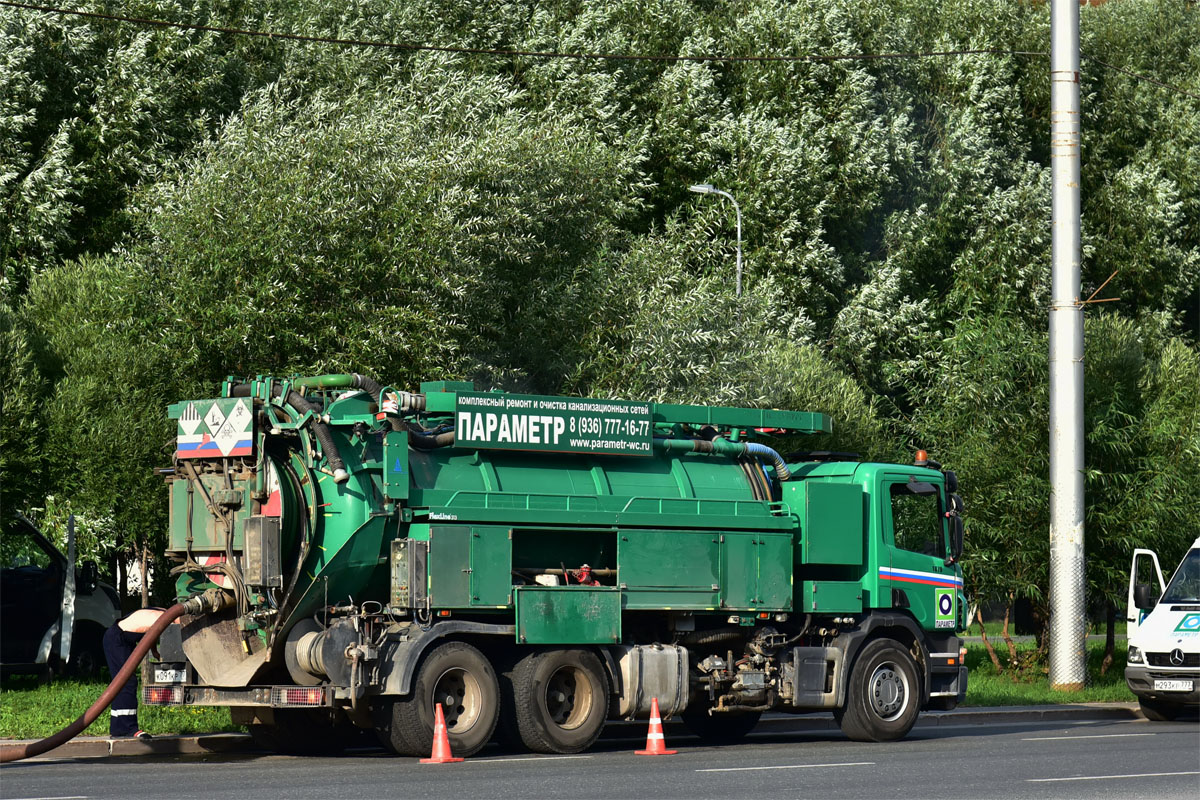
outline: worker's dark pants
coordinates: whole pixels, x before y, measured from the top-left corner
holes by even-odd
[[[137,710],[137,672],[135,672],[117,694],[110,708],[110,735],[126,737],[134,735],[138,731]],[[126,662],[144,634],[125,632],[115,623],[108,628],[103,637],[103,647],[110,674],[114,677]]]

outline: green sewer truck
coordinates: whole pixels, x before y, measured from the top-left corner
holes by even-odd
[[[178,427],[174,465],[163,472],[170,492],[169,556],[180,599],[206,592],[223,597],[216,610],[169,627],[142,698],[145,703],[228,707],[264,747],[291,754],[336,752],[369,730],[397,754],[426,755],[431,751],[436,706],[442,707],[454,755],[470,755],[492,740],[547,753],[576,753],[592,745],[607,720],[647,718],[654,698],[664,716],[677,716],[705,743],[734,742],[752,729],[763,712],[831,712],[851,739],[877,741],[904,738],[922,709],[949,709],[964,698],[967,676],[958,632],[966,626],[961,570],[962,526],[956,476],[919,452],[912,465],[861,462],[848,454],[798,453],[785,458],[764,443],[832,430],[826,414],[482,392],[465,382],[430,382],[413,393],[348,374],[225,381],[218,398],[180,402],[168,408]]]

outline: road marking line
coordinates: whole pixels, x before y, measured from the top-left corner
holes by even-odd
[[[795,769],[816,768],[862,766],[875,765],[875,762],[846,762],[844,763],[812,764],[751,767],[729,768],[721,768],[699,769],[694,771],[701,773],[753,771],[783,769]]]
[[[1027,779],[1027,782],[1057,782],[1074,781],[1116,779],[1138,778],[1167,776],[1200,775],[1200,771],[1182,771],[1178,772],[1144,773],[1140,774],[1116,775],[1090,776],[1057,778]]]
[[[1071,735],[1042,737],[1022,738],[1023,741],[1071,740],[1078,739],[1113,738],[1141,736],[1155,736],[1155,733],[1124,733],[1120,734],[1110,734],[1088,735],[1071,736]]]
[[[48,797],[26,798],[16,798],[12,800],[87,800],[87,796],[64,796],[62,797]]]
[[[543,761],[573,759],[589,759],[593,756],[583,755],[570,755],[550,756],[525,756],[501,758],[479,759],[468,759],[468,763],[502,763],[520,761],[532,761],[530,760]]]

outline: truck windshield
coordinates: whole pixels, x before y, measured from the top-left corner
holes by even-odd
[[[1159,602],[1165,603],[1185,603],[1200,602],[1200,549],[1192,549],[1184,558]]]

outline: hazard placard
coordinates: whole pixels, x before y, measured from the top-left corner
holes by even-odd
[[[212,400],[190,401],[184,404],[178,420],[176,458],[205,458],[253,455],[254,431],[253,416],[250,401],[245,398],[221,398]]]

